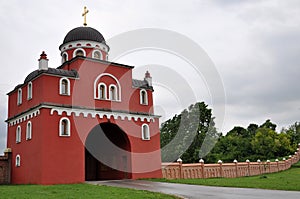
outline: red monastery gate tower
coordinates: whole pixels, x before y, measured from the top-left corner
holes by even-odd
[[[76,183],[88,180],[152,178],[162,177],[161,168],[159,118],[153,114],[152,81],[151,75],[147,71],[143,80],[132,79],[132,66],[107,61],[109,49],[101,33],[90,27],[83,26],[73,29],[65,37],[59,48],[61,52],[62,65],[57,68],[49,68],[47,56],[43,51],[39,60],[39,68],[28,75],[23,83],[17,86],[9,93],[8,116],[8,135],[7,146],[12,152],[12,169],[11,179],[13,184],[47,184]]]

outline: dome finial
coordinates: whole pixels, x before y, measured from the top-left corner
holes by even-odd
[[[89,11],[89,9],[88,11],[86,6],[84,6],[84,11],[82,15],[84,17],[84,21],[83,25],[86,26],[87,26],[86,18],[87,14]]]

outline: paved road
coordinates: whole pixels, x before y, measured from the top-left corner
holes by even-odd
[[[189,185],[181,184],[166,183],[136,180],[115,180],[113,181],[102,181],[88,182],[86,183],[94,184],[110,186],[119,187],[131,188],[141,190],[145,190],[175,195],[185,198],[190,199],[295,199],[300,198],[300,192],[286,191],[281,191],[265,190],[257,189],[235,188],[214,187],[208,186]]]

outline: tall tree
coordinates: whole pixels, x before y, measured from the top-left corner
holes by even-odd
[[[185,110],[181,112],[181,114],[175,116],[162,124],[161,129],[161,137],[162,159],[165,162],[175,161],[177,158],[181,157],[184,162],[198,162],[200,157],[207,154],[213,146],[220,135],[217,131],[215,127],[214,119],[212,116],[212,110],[203,102],[198,102],[195,104],[191,105]]]

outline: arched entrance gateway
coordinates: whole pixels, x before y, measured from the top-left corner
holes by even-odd
[[[130,156],[131,147],[130,142],[126,134],[118,125],[112,123],[106,122],[108,123],[102,123],[96,126],[91,130],[86,139],[85,144],[85,180],[89,181],[98,180],[105,180],[126,179],[131,178],[131,154]]]

